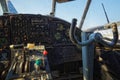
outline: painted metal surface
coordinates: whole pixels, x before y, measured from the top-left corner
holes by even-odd
[[[14,6],[13,5],[10,0],[0,0],[1,6],[4,14],[5,13],[14,13],[14,14],[18,13]]]

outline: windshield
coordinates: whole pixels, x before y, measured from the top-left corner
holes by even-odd
[[[106,24],[107,22],[107,18],[106,20],[105,14],[103,9],[102,4],[103,3],[108,16],[110,22],[119,21],[120,19],[120,15],[119,17],[120,12],[119,7],[120,7],[119,2],[120,4],[120,0],[92,0],[92,2],[84,23],[83,28],[89,28],[94,27],[100,25]],[[52,0],[11,0],[12,3],[18,12],[19,13],[36,14],[49,15],[52,9],[51,10],[52,6]],[[70,21],[74,18],[77,18],[78,22],[78,24],[77,24],[78,26],[81,19],[82,14],[85,6],[85,4],[87,0],[76,0],[74,1],[63,3],[57,3],[56,5],[56,9],[55,16],[65,20],[69,22],[72,22]]]
[[[0,2],[0,15],[4,14],[3,13],[3,10]]]

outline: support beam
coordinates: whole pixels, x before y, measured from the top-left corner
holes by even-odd
[[[9,12],[6,0],[0,0],[1,5],[2,7],[3,13],[8,13]]]
[[[51,16],[55,16],[56,6],[56,0],[52,0],[52,12],[50,14]]]
[[[86,46],[82,46],[82,54],[83,68],[83,80],[93,80],[93,75],[94,61],[94,44],[92,43]],[[90,34],[92,33],[82,32],[82,36],[81,34],[82,38],[82,41],[84,41],[88,40],[89,33]]]

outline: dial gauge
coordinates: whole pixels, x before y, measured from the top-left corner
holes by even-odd
[[[61,34],[58,32],[54,35],[56,40],[62,39],[61,38]]]

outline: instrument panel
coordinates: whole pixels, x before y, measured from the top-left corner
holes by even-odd
[[[2,74],[2,72],[7,72],[7,70],[9,69],[12,64],[9,63],[13,62],[13,56],[15,56],[9,47],[9,46],[13,44],[14,45],[24,44],[24,46],[27,46],[28,43],[32,43],[36,45],[36,46],[43,45],[44,45],[47,51],[48,51],[48,56],[47,54],[50,69],[52,72],[53,73],[57,71],[60,72],[59,76],[64,73],[66,72],[69,73],[73,72],[78,73],[79,65],[78,66],[80,59],[81,61],[81,50],[80,52],[76,46],[70,41],[69,37],[69,33],[70,23],[64,20],[54,17],[50,16],[46,16],[38,14],[7,14],[3,16],[0,16],[0,63],[7,67],[4,68],[8,68],[8,69],[4,69],[0,69],[0,74]],[[66,66],[72,65],[76,65],[72,67],[75,69],[74,70],[68,69],[69,68],[65,66],[68,65]],[[76,34],[79,35],[80,35],[79,31],[77,28]],[[2,77],[7,74],[3,74],[1,77]],[[17,70],[19,71],[21,69],[17,69],[16,72]],[[36,55],[34,52],[33,55]],[[32,55],[28,55],[29,57]],[[32,56],[30,59],[33,58]],[[4,67],[3,66],[0,66],[0,67]],[[6,64],[3,64],[4,63]],[[11,65],[8,65],[9,64]],[[67,70],[64,70],[65,69]]]
[[[14,45],[18,44],[22,44],[33,43],[37,45],[41,44],[44,45],[48,46],[52,45],[50,46],[65,45],[73,45],[69,38],[69,31],[70,23],[61,19],[55,17],[39,15],[29,14],[13,14],[15,15],[10,14],[8,15],[0,16],[0,48],[3,49],[3,47],[9,46],[10,44],[14,44]]]
[[[79,55],[79,51],[73,49],[69,50],[72,47],[68,47],[71,46],[75,48],[77,48],[72,43],[69,38],[69,31],[70,23],[58,18],[50,16],[45,16],[38,14],[40,15],[30,14],[7,14],[9,15],[0,16],[0,49],[2,50],[6,49],[5,50],[9,49],[10,51],[9,47],[11,44],[15,45],[22,44],[27,45],[27,43],[34,43],[36,45],[45,45],[45,46],[50,48],[50,54],[51,52],[50,56],[53,54],[54,56],[58,53],[60,53],[57,55],[61,56],[59,54],[62,53],[64,54],[63,57],[65,57],[65,54],[69,55],[75,54],[75,56],[78,55]],[[68,61],[73,59],[68,59],[71,58],[67,56],[66,58],[69,58],[66,60]],[[60,62],[62,62],[62,60],[64,58],[59,59],[61,60]],[[78,56],[77,60],[79,60],[79,57],[81,56]],[[51,51],[53,50],[52,49],[56,51],[52,52]],[[61,52],[62,50],[66,50],[65,51]],[[79,31],[75,31],[78,32],[79,35]],[[1,50],[1,54],[3,54],[2,52]],[[52,60],[56,59],[58,58],[55,58]],[[74,51],[73,52],[73,53],[70,52]],[[9,55],[9,54],[10,53],[6,54]],[[51,58],[50,61],[52,61]],[[78,53],[76,54],[74,53]],[[67,54],[68,53],[70,54]]]
[[[71,42],[70,41],[68,35],[69,28],[70,24],[68,22],[61,20],[57,18],[55,18],[48,16],[37,15],[23,14],[25,15],[22,14],[18,15],[12,15],[10,16],[11,32],[11,44],[25,44],[30,43],[41,44],[52,45],[56,45],[58,43],[63,44],[61,43],[65,44],[67,41],[67,44]]]
[[[62,47],[72,46],[75,47],[72,43],[69,38],[69,31],[70,23],[58,18],[50,16],[45,16],[38,14],[40,15],[30,14],[7,14],[9,15],[0,16],[0,48],[1,50],[8,49],[10,50],[9,47],[11,44],[15,45],[22,44],[27,45],[27,43],[34,43],[36,45],[45,45],[45,46],[50,48],[50,47],[57,50],[56,48],[58,47],[59,48],[60,46],[62,50]],[[58,54],[54,52],[50,54]],[[69,50],[69,48],[65,48],[65,50],[67,49]],[[68,51],[71,52],[73,51],[73,50]],[[74,49],[74,54],[76,52]],[[75,31],[78,32],[79,35],[79,31]],[[65,51],[62,53],[66,53]],[[70,53],[71,55],[73,54],[71,53]],[[50,50],[51,52],[51,49]]]

